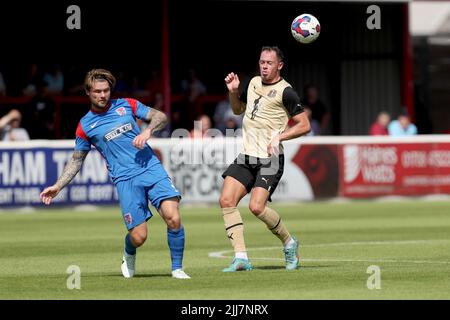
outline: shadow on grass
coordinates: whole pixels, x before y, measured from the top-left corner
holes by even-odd
[[[283,266],[257,266],[255,267],[254,265],[254,269],[257,270],[283,270],[286,268]],[[332,267],[333,266],[323,265],[309,265],[305,266],[300,266],[297,270],[307,269],[326,268]]]
[[[138,274],[133,277],[135,278],[145,278],[162,277],[172,277],[171,274]]]
[[[160,273],[149,273],[145,274],[135,274],[133,278],[148,278],[167,277],[171,277],[171,274],[167,273],[162,274]],[[107,274],[104,274],[88,275],[82,277],[108,277],[123,278],[125,279],[122,274],[116,273],[111,273]]]

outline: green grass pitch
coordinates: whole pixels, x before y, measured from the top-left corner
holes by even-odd
[[[218,207],[205,208],[181,207],[182,217],[186,232],[185,270],[193,279],[179,280],[170,277],[170,258],[166,240],[166,226],[157,214],[149,222],[149,236],[146,243],[138,251],[136,276],[131,279],[123,279],[120,268],[125,230],[118,207],[109,207],[90,212],[56,209],[40,210],[30,213],[21,213],[7,210],[0,212],[0,299],[161,299],[165,300],[192,299],[381,299],[450,299],[450,202],[426,202],[413,200],[386,203],[365,201],[343,203],[329,202],[301,203],[297,205],[274,205],[283,218],[290,231],[298,236],[301,243],[302,268],[286,272],[280,242],[266,228],[263,223],[251,215],[246,207],[241,208],[245,226],[245,234],[249,255],[255,268],[252,272],[222,273],[221,270],[231,262],[232,250],[224,230],[222,218]],[[69,275],[65,272],[71,264],[81,268],[81,289],[69,290],[66,285]],[[371,264],[380,267],[381,288],[368,290],[367,281],[371,274],[366,271]]]

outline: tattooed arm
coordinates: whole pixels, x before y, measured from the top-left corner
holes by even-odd
[[[151,109],[148,113],[146,119],[146,120],[150,122],[148,128],[146,129],[150,129],[151,134],[152,133],[160,130],[166,126],[168,121],[167,117],[164,113],[160,111],[155,109]]]
[[[43,203],[47,205],[51,203],[52,199],[56,197],[59,193],[66,185],[70,183],[70,182],[80,170],[83,163],[89,151],[74,151],[72,157],[67,164],[64,169],[61,175],[53,186],[48,187],[41,192],[40,196]]]
[[[167,116],[162,112],[158,110],[152,108],[147,114],[146,119],[149,123],[148,127],[139,134],[133,141],[133,145],[137,148],[141,149],[145,146],[146,142],[151,136],[153,132],[160,130],[165,127],[168,121]]]

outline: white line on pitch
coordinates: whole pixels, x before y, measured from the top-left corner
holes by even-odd
[[[449,242],[450,240],[446,239],[437,239],[435,240],[410,240],[388,241],[369,241],[329,243],[302,245],[302,247],[322,247],[345,246],[370,245],[397,245],[420,244],[424,244],[440,242]],[[403,260],[381,259],[346,259],[324,258],[319,258],[315,259],[309,258],[307,259],[303,258],[302,262],[364,262],[399,263],[428,264],[450,264],[450,261],[438,261],[416,260]],[[223,250],[225,251],[212,252],[208,254],[209,257],[216,258],[232,258],[226,254],[233,253],[233,250]],[[249,249],[249,251],[263,251],[280,249],[280,245],[276,247],[262,247]],[[285,261],[281,258],[276,258],[264,257],[262,258],[252,258],[252,260],[262,260]]]

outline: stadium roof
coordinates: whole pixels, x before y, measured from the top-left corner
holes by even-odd
[[[344,2],[365,3],[369,3],[373,4],[382,3],[395,3],[408,2],[412,2],[413,0],[361,0],[283,0],[281,1],[294,2],[316,2],[314,3],[321,2]],[[227,0],[230,1],[243,1],[241,2],[257,1],[261,2],[262,1],[267,1],[276,2],[276,0]]]
[[[420,1],[412,0],[343,0],[281,0],[288,2],[316,2],[314,3],[339,2],[366,3],[370,4],[385,3],[409,3],[410,15],[410,31],[412,36],[435,36],[450,35],[450,2],[441,0],[424,0]],[[274,0],[229,0],[227,1],[256,2],[266,1],[277,2]]]
[[[450,36],[450,3],[448,2],[415,1],[410,4],[410,31],[413,36],[427,36],[446,35]]]

